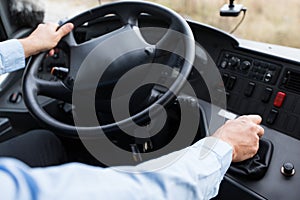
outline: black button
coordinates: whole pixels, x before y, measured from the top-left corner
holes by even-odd
[[[281,169],[281,173],[286,176],[293,176],[295,173],[294,165],[292,163],[286,162],[288,163],[284,163]]]
[[[225,87],[229,90],[233,89],[234,85],[235,85],[236,81],[237,78],[234,76],[230,76],[229,80],[228,81],[226,86],[228,87]]]
[[[229,60],[228,65],[228,66],[232,68],[233,69],[237,69],[235,68],[239,67],[240,63],[240,59],[237,57],[233,57]]]
[[[220,67],[224,69],[227,67],[228,62],[225,60],[223,62],[222,60]]]
[[[267,123],[270,124],[274,124],[275,121],[278,115],[278,111],[276,109],[272,109],[269,114],[267,119]]]
[[[19,103],[20,102],[22,98],[22,94],[19,92],[15,92],[11,94],[9,98],[9,100],[10,102],[16,104],[14,103]]]
[[[240,65],[241,70],[246,71],[247,69],[248,71],[251,66],[251,63],[248,61],[244,61],[243,63],[242,61],[241,67]]]
[[[263,93],[261,101],[262,99],[262,102],[268,103],[266,102],[269,102],[270,99],[273,92],[273,89],[268,87],[266,88],[265,89]]]
[[[271,73],[269,71],[265,76],[264,81],[266,82],[270,82],[271,81],[273,77]]]
[[[225,75],[224,73],[222,77],[224,84],[224,86],[226,86],[229,78],[229,75],[225,73]]]
[[[249,82],[244,92],[245,96],[249,97],[252,96],[253,93],[256,85],[254,82]]]

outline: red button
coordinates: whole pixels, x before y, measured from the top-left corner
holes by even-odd
[[[274,101],[273,105],[280,108],[282,105],[286,96],[286,94],[282,92],[278,92]]]

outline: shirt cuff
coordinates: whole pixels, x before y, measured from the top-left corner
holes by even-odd
[[[1,74],[6,73],[7,73],[18,70],[25,67],[25,55],[23,47],[21,43],[16,39],[12,39],[0,43],[0,53],[1,59],[0,72]]]
[[[210,153],[214,153],[216,156],[218,160],[221,165],[222,174],[225,174],[231,163],[232,159],[232,155],[233,149],[231,145],[215,137],[206,137],[193,145],[192,148],[196,148],[200,149],[200,151],[199,158],[202,159],[209,155]]]

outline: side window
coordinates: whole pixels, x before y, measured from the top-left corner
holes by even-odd
[[[1,0],[0,9],[0,41],[3,41],[7,39],[16,38],[20,38],[25,36],[29,34],[33,28],[39,23],[43,22],[44,14],[44,9],[42,1],[37,1],[15,0]],[[0,91],[10,84],[12,79],[15,75],[15,73],[0,75]]]

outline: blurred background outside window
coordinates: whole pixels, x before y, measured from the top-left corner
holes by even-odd
[[[275,44],[298,48],[300,48],[300,41],[299,37],[300,29],[300,0],[287,0],[283,1],[273,0],[235,0],[235,3],[242,4],[247,8],[246,16],[244,21],[233,35],[240,38]],[[220,17],[219,12],[220,9],[224,4],[229,2],[229,0],[152,0],[152,2],[159,3],[173,9],[189,20],[190,19],[216,27],[225,31],[229,32],[238,24],[242,17],[242,13],[237,17]],[[45,21],[51,21],[56,22],[76,15],[85,10],[99,5],[99,3],[105,4],[114,0],[44,0],[46,7],[46,14]]]

